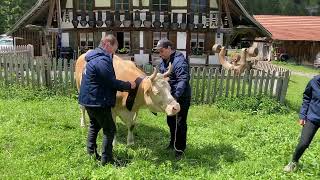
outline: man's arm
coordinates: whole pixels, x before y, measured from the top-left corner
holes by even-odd
[[[131,83],[129,81],[125,81],[119,80],[115,78],[114,73],[112,62],[111,63],[106,61],[101,61],[102,65],[96,66],[97,72],[99,73],[102,78],[103,83],[104,83],[111,86],[111,88],[115,89],[118,91],[127,91],[132,89]]]
[[[300,114],[299,115],[300,119],[306,120],[307,113],[310,103],[312,96],[312,88],[311,83],[312,79],[307,85],[305,90],[303,94],[303,102],[300,110]]]
[[[178,82],[175,94],[173,95],[176,99],[180,97],[184,92],[186,88],[187,84],[189,81],[190,76],[189,75],[189,66],[186,60],[181,60],[181,63],[176,66],[175,72]]]

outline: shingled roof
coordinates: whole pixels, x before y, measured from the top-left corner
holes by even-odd
[[[290,16],[268,15],[255,15],[254,18],[261,24],[270,32],[272,33],[272,39],[276,40],[299,41],[320,41],[320,16]]]

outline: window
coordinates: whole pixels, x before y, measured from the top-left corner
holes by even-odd
[[[75,7],[79,10],[93,10],[94,4],[94,0],[78,0],[80,1],[75,0],[77,1],[73,1],[75,5]]]
[[[124,42],[123,47],[127,49],[130,49],[130,32],[124,32]]]
[[[155,48],[156,47],[159,40],[162,39],[167,39],[168,37],[168,33],[166,32],[153,32],[153,48]]]
[[[115,0],[115,10],[121,10],[122,11],[129,10],[129,0]]]
[[[168,10],[169,5],[168,0],[152,0],[152,10],[155,11],[168,11],[169,9]]]
[[[117,32],[117,39],[119,44],[118,49],[118,53],[125,54],[129,53],[130,47],[130,32]]]
[[[190,44],[191,54],[194,55],[202,55],[204,52],[204,48],[205,34],[203,33],[191,33],[191,37]]]
[[[189,0],[191,1],[190,4],[190,10],[191,12],[200,13],[200,12],[202,13],[206,13],[207,9],[207,0]]]
[[[93,33],[80,33],[80,50],[82,53],[85,52],[90,49],[94,49],[94,42]]]

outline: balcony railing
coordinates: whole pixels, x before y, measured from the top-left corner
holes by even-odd
[[[159,28],[175,30],[180,30],[185,31],[190,30],[213,29],[218,28],[219,24],[223,26],[227,27],[228,20],[225,18],[221,19],[221,23],[218,23],[219,18],[218,17],[219,13],[215,11],[211,11],[210,13],[185,13],[167,12],[149,11],[141,10],[118,12],[120,11],[106,11],[96,10],[87,12],[83,11],[79,12],[67,10],[63,10],[62,20],[64,24],[72,24],[74,28],[103,27],[112,29],[113,28],[129,27],[136,28]]]

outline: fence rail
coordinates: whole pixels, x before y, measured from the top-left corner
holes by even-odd
[[[263,94],[272,97],[274,97],[282,103],[284,102],[287,90],[289,79],[289,71],[266,71],[258,69],[252,69],[241,74],[237,74],[231,70],[227,70],[215,67],[197,66],[192,66],[190,70],[191,77],[190,82],[193,94],[192,97],[193,103],[200,104],[210,104],[215,102],[220,97],[254,96]],[[58,59],[52,59],[40,57],[38,58],[32,58],[28,56],[9,54],[0,54],[0,83],[6,86],[16,84],[25,87],[39,88],[43,86],[66,93],[74,93],[76,89],[74,78],[74,60]],[[152,65],[148,66],[143,66],[143,70],[148,74],[152,72]]]
[[[29,44],[30,45],[22,45],[14,46],[0,47],[0,54],[5,55],[11,54],[23,56],[28,56],[32,57],[34,56],[33,52],[34,52],[33,46]]]
[[[288,71],[287,69],[280,67],[274,65],[267,61],[256,61],[256,62],[253,66],[253,68],[262,70],[267,71],[285,72]]]

